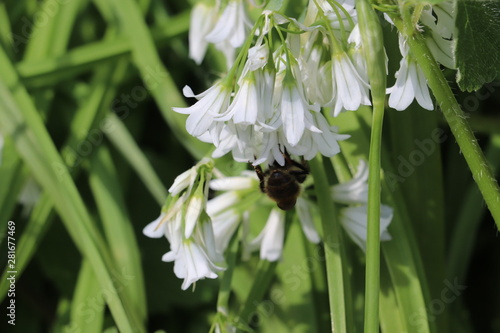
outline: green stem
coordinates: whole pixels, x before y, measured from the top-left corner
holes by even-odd
[[[331,321],[332,327],[332,332],[346,332],[346,315],[343,264],[342,248],[339,239],[341,232],[336,210],[331,198],[330,189],[326,173],[322,164],[322,157],[318,156],[309,162],[314,179],[314,186],[318,202],[322,224],[326,263],[327,279]]]
[[[235,319],[239,331],[244,330],[248,330],[254,314],[257,308],[261,302],[265,294],[269,289],[276,271],[277,261],[271,262],[267,260],[261,259],[258,264],[251,288],[240,311]],[[288,211],[286,214],[285,227],[285,237],[284,242],[286,243],[287,236],[293,219],[292,211]]]
[[[379,332],[379,302],[380,280],[380,221],[381,187],[380,179],[381,159],[382,132],[385,102],[386,79],[385,66],[385,55],[383,37],[379,19],[368,0],[356,0],[360,29],[370,82],[373,105],[372,127],[370,143],[368,191],[368,208],[366,262],[364,332],[374,333]]]
[[[430,87],[457,142],[463,154],[475,180],[490,211],[499,229],[500,229],[500,190],[490,167],[476,139],[464,113],[453,94],[441,70],[439,65],[434,59],[421,34],[419,33],[410,26],[411,22],[405,16],[404,25],[404,31],[408,32],[407,37],[408,42],[411,52],[422,69]]]

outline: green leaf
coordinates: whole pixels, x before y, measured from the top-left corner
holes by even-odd
[[[91,167],[89,171],[90,186],[96,201],[101,219],[103,222],[105,234],[113,256],[118,268],[116,283],[118,287],[128,294],[135,311],[141,320],[145,320],[146,316],[146,301],[144,284],[144,280],[142,272],[139,250],[130,219],[128,216],[120,184],[117,176],[117,172],[112,160],[108,149],[104,146],[100,146],[91,160]]]
[[[101,332],[103,327],[105,304],[99,283],[93,271],[91,266],[87,260],[83,260],[75,289],[70,312],[70,322],[69,327],[64,328],[66,332],[72,331],[91,332]]]
[[[144,328],[133,311],[130,302],[123,293],[119,292],[113,283],[113,277],[112,270],[115,266],[112,260],[108,249],[91,218],[89,213],[75,184],[71,178],[31,98],[17,76],[12,64],[1,48],[0,51],[0,67],[4,70],[0,84],[0,106],[1,112],[0,131],[12,137],[19,154],[29,167],[36,180],[51,197],[63,221],[75,244],[90,262],[99,281],[101,286],[117,296],[108,298],[107,302],[118,326],[125,332],[131,332],[135,330],[144,331]]]
[[[115,146],[122,154],[124,157],[136,171],[150,192],[154,197],[160,206],[163,205],[168,192],[162,183],[159,177],[138,145],[123,123],[116,114],[110,114],[106,119],[109,124],[109,126],[112,130],[107,131],[106,134]]]
[[[500,2],[494,1],[457,1],[456,6],[457,17],[455,26],[457,30],[455,55],[458,69],[457,76],[457,80],[459,87],[463,90],[471,91],[479,89],[485,83],[490,82],[497,76],[500,71]]]

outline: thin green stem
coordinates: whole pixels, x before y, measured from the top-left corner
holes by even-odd
[[[372,129],[370,142],[369,165],[368,194],[368,224],[367,231],[365,297],[364,331],[370,333],[379,332],[379,302],[380,280],[380,217],[381,195],[381,181],[380,177],[381,161],[382,132],[385,103],[386,76],[385,69],[385,55],[382,31],[378,17],[367,0],[358,0],[356,3],[359,17],[360,31],[363,43],[363,48],[367,65],[373,103]]]
[[[488,207],[499,229],[500,229],[500,189],[495,178],[466,118],[438,64],[433,57],[421,34],[411,27],[411,21],[407,19],[407,14],[404,17],[404,30],[407,34],[408,44],[413,55],[422,69],[428,81],[429,85],[458,144],[472,173],[474,179],[477,184]]]
[[[332,332],[346,332],[346,312],[345,301],[344,280],[341,245],[339,240],[340,228],[339,222],[336,217],[338,216],[331,198],[330,189],[326,173],[322,164],[322,157],[318,156],[309,162],[314,180],[314,186],[318,202],[322,224],[325,251],[327,278],[328,292],[330,308],[330,313],[332,328]]]
[[[271,262],[267,260],[261,259],[257,266],[252,285],[243,305],[235,320],[239,328],[247,330],[254,319],[254,312],[262,300],[266,292],[268,291],[275,273],[278,262],[276,261]],[[293,218],[292,211],[288,211],[286,214],[285,223],[285,243]]]

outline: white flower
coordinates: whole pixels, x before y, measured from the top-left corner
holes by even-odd
[[[219,254],[223,254],[227,247],[232,236],[237,229],[242,219],[242,213],[234,208],[242,199],[238,191],[247,191],[253,188],[258,188],[258,179],[254,172],[243,172],[241,176],[235,177],[224,177],[212,180],[210,183],[210,189],[217,191],[228,191],[215,197],[207,202],[207,214],[211,217],[213,225],[216,250]]]
[[[267,43],[261,43],[257,42],[257,44],[253,47],[248,50],[248,59],[247,63],[248,67],[248,70],[253,71],[263,68],[267,63],[269,56],[269,49]]]
[[[228,177],[220,178],[211,180],[210,185],[210,189],[217,191],[234,191],[250,189],[255,185],[258,180],[258,178],[254,172],[250,171],[243,171],[242,176]]]
[[[453,11],[453,1],[446,1],[438,4],[426,7],[422,12],[420,19],[421,22],[429,27],[435,31],[443,38],[451,40],[455,26],[455,14]],[[433,11],[437,17],[437,23],[435,18],[433,15]]]
[[[224,253],[234,233],[237,229],[241,221],[241,216],[234,210],[228,210],[211,217],[213,225],[215,242],[216,251],[221,255]]]
[[[180,249],[176,252],[171,251],[167,253],[162,257],[162,261],[169,262],[174,261],[174,273],[178,278],[185,279],[181,287],[183,291],[186,290],[193,283],[201,279],[206,278],[216,279],[219,276],[214,272],[223,270],[223,268],[216,265],[214,263],[208,256],[202,246],[190,240],[185,240],[181,242]]]
[[[294,147],[284,144],[287,149],[291,154],[303,156],[307,161],[313,158],[319,153],[327,157],[332,157],[341,151],[338,142],[346,139],[350,137],[350,135],[337,134],[338,128],[335,126],[331,126],[322,114],[318,112],[311,115],[313,128],[317,128],[319,131],[315,130],[313,131],[306,129],[299,143]]]
[[[148,237],[151,238],[160,238],[164,236],[165,236],[165,229],[166,225],[167,224],[163,223],[166,216],[166,212],[162,212],[158,218],[148,224],[143,230],[143,234]]]
[[[191,168],[179,175],[175,178],[173,183],[169,189],[168,188],[168,192],[175,196],[176,195],[183,191],[187,189],[193,184],[196,179],[197,175],[197,166],[194,166]]]
[[[366,203],[368,199],[368,166],[364,160],[360,160],[356,175],[349,181],[332,186],[331,191],[333,200],[340,203],[347,204]]]
[[[213,29],[205,38],[208,41],[216,44],[227,40],[234,49],[241,46],[247,37],[251,23],[245,12],[244,4],[242,0],[230,0]]]
[[[217,158],[231,151],[235,161],[242,162],[246,162],[253,161],[255,156],[259,153],[260,147],[263,143],[262,136],[265,135],[253,126],[234,124],[230,122],[222,128],[220,136],[220,141],[213,153],[212,157]]]
[[[282,130],[288,144],[293,147],[298,144],[306,128],[316,132],[322,132],[312,124],[310,111],[319,112],[319,105],[310,105],[305,98],[302,89],[302,84],[297,70],[295,78],[292,77],[290,73],[287,73],[283,83],[283,88],[280,105],[281,119],[283,128]]]
[[[364,251],[366,250],[367,230],[367,222],[368,218],[367,213],[368,208],[365,204],[361,206],[354,206],[341,209],[340,216],[340,222],[346,232],[355,243]],[[392,220],[393,215],[393,211],[391,207],[385,205],[381,205],[380,228],[380,241],[388,241],[392,239],[387,229]]]
[[[212,30],[215,24],[217,15],[217,8],[214,6],[210,6],[204,2],[198,2],[193,8],[191,12],[189,35],[189,57],[194,60],[197,64],[201,63],[205,55],[207,49],[208,43],[205,39],[206,35]]]
[[[368,188],[368,167],[365,161],[361,160],[356,174],[350,181],[340,184],[332,186],[331,191],[333,200],[344,204],[353,205],[357,205],[341,209],[340,214],[340,222],[346,232],[353,241],[364,250],[366,249],[367,229],[367,214]],[[381,241],[386,241],[391,239],[387,229],[392,220],[393,212],[392,207],[381,204],[380,229]]]
[[[369,81],[366,61],[364,55],[362,40],[358,24],[356,24],[354,28],[350,34],[348,38],[348,43],[350,44],[349,51],[349,55],[355,68],[357,72],[364,82],[368,83]],[[387,56],[386,58],[386,71],[387,69]]]
[[[400,50],[403,56],[403,58],[400,63],[400,68],[396,74],[396,82],[394,86],[387,89],[387,93],[390,93],[388,105],[398,111],[405,110],[415,98],[421,107],[428,110],[433,110],[433,105],[427,85],[427,81],[422,70],[408,51],[409,49],[403,37],[400,34]]]
[[[326,52],[325,45],[327,43],[326,39],[317,29],[309,34],[309,36],[302,50],[302,57],[299,58],[302,62],[305,91],[307,96],[311,101],[323,106],[327,105],[333,98],[335,89],[332,75],[331,74],[331,61],[324,62],[322,59]]]
[[[158,238],[165,236],[168,240],[170,244],[170,251],[163,255],[162,261],[169,262],[174,262],[174,272],[178,278],[184,279],[182,286],[183,290],[187,289],[190,285],[200,279],[207,278],[217,278],[216,272],[225,269],[214,263],[223,259],[217,251],[212,225],[207,216],[197,223],[189,238],[186,238],[182,230],[182,213],[178,212],[172,219],[168,219],[167,213],[163,212],[157,219],[150,223],[143,229],[143,233],[150,238]]]
[[[342,24],[346,31],[350,31],[352,26],[349,17],[355,24],[357,21],[357,12],[354,7],[354,0],[336,1],[336,4],[343,7],[343,10],[337,8],[334,11],[329,1],[323,0],[313,2],[318,4],[328,18],[330,22],[331,27],[336,30],[338,30],[334,32],[338,32]],[[311,6],[311,4],[307,10],[313,12],[307,16],[315,15],[315,16],[317,12],[316,6]],[[348,16],[346,16],[346,11],[347,13]]]
[[[442,38],[435,30],[431,30],[431,36],[424,39],[431,52],[436,61],[446,67],[451,69],[455,69],[455,61],[453,51],[453,41]]]
[[[194,95],[193,91],[187,86],[184,87],[183,92],[184,96],[197,98],[198,100],[194,105],[184,108],[174,107],[173,110],[179,113],[189,114],[186,123],[186,128],[189,134],[198,137],[207,132],[210,127],[214,125],[214,118],[227,110],[231,94],[231,89],[228,89],[223,83],[219,82],[210,87],[209,89],[198,95]]]
[[[334,101],[332,101],[333,107],[333,116],[338,116],[343,109],[348,110],[357,110],[362,105],[371,105],[369,97],[369,86],[358,73],[347,54],[342,52],[332,56],[332,73],[337,91]]]
[[[436,14],[438,19],[436,26],[436,31],[444,38],[448,39],[452,38],[452,35],[455,28],[455,24],[456,14],[454,11],[454,1],[446,1],[435,5],[432,7]]]
[[[186,289],[194,282],[203,278],[217,278],[216,272],[224,269],[215,264],[215,262],[224,260],[217,250],[211,219],[207,214],[206,204],[209,185],[213,169],[213,162],[209,159],[204,159],[177,177],[169,190],[172,195],[168,197],[159,217],[144,228],[143,232],[147,237],[154,238],[166,237],[170,244],[170,250],[161,259],[168,262],[174,261],[174,272],[177,277],[184,279],[182,289]]]
[[[279,116],[279,112],[275,112],[274,104],[273,101],[275,88],[276,74],[273,67],[272,69],[267,66],[263,69],[255,70],[254,74],[259,89],[257,102],[259,105],[259,110],[257,117],[258,125],[264,127],[264,130],[276,130],[281,124]]]
[[[273,208],[268,218],[266,225],[258,236],[248,244],[248,250],[252,251],[255,249],[260,247],[260,258],[264,260],[273,261],[277,261],[281,256],[283,247],[284,237],[285,216],[285,212],[277,208]]]
[[[231,119],[235,124],[250,125],[254,125],[257,120],[257,115],[259,111],[258,94],[258,90],[254,74],[255,73],[250,70],[240,82],[240,87],[234,98],[226,112],[219,117],[216,118],[217,121],[226,121]]]
[[[307,239],[314,244],[318,244],[320,241],[320,237],[314,225],[313,218],[311,211],[311,204],[305,198],[299,197],[296,203],[296,209],[302,229]]]

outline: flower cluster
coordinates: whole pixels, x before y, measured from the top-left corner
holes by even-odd
[[[422,108],[429,110],[433,110],[434,108],[427,85],[427,80],[422,70],[410,52],[409,48],[403,35],[399,34],[399,47],[402,57],[400,64],[400,69],[395,73],[396,81],[393,87],[388,88],[387,91],[390,94],[388,102],[389,106],[399,111],[407,109],[414,99],[415,99]],[[453,6],[451,1],[447,1],[433,6],[428,6],[422,13],[420,17],[421,26],[418,29],[424,32],[425,41],[436,61],[447,68],[455,69],[455,62],[452,50],[452,40],[453,36],[451,28],[454,26],[454,19]],[[391,23],[393,22],[386,16],[386,19]]]
[[[250,36],[243,44],[242,50],[227,75],[203,93],[196,95],[187,85],[183,91],[184,95],[198,100],[193,106],[185,108],[173,108],[177,112],[187,114],[186,128],[189,133],[203,141],[211,143],[216,147],[212,157],[218,157],[231,152],[235,161],[272,164],[275,160],[283,166],[283,150],[310,160],[318,153],[330,157],[340,152],[338,142],[349,137],[338,133],[338,128],[330,124],[326,116],[321,112],[321,108],[331,108],[330,116],[336,116],[346,110],[356,110],[362,105],[370,105],[365,59],[362,56],[362,46],[353,1],[349,0],[340,5],[343,9],[333,8],[329,1],[311,2],[305,22],[310,24],[322,20],[328,24],[308,26],[297,21],[266,10],[258,20]],[[229,36],[229,30],[240,31],[247,20],[240,20],[238,28],[231,24],[216,27],[203,38],[206,42],[216,33],[220,36]],[[271,36],[274,29],[282,39],[278,44]],[[230,4],[241,6],[241,1],[230,1]],[[296,31],[289,33],[284,37],[284,31]]]
[[[208,44],[212,43],[226,55],[229,71],[207,90],[197,95],[188,85],[183,88],[184,97],[198,99],[192,106],[172,108],[178,113],[187,114],[186,129],[189,134],[216,147],[211,156],[215,158],[231,153],[236,162],[251,162],[255,166],[262,163],[285,165],[286,153],[309,160],[320,154],[330,158],[340,152],[339,141],[350,138],[331,124],[340,113],[371,105],[368,73],[354,0],[335,1],[325,0],[310,1],[303,22],[265,9],[252,27],[243,0],[230,0],[211,6],[202,1],[193,8],[190,32],[190,57],[199,63],[203,60]],[[241,243],[243,260],[258,250],[262,260],[276,261],[281,258],[285,236],[285,212],[277,208],[273,202],[259,191],[259,179],[253,172],[245,171],[236,177],[226,177],[215,169],[211,160],[204,160],[177,178],[169,191],[171,193],[160,217],[145,228],[144,233],[151,237],[166,237],[170,243],[170,251],[164,255],[163,261],[173,261],[175,275],[184,279],[183,290],[199,279],[217,277],[217,272],[225,269],[219,265],[232,239],[238,239]],[[343,205],[337,218],[348,236],[364,251],[366,246],[367,232],[368,170],[365,162],[361,162],[352,180],[331,187],[331,201]],[[398,110],[406,109],[415,98],[424,109],[434,109],[426,79],[410,51],[404,37],[400,35],[399,44],[402,57],[395,85],[387,90],[390,106]],[[451,3],[441,3],[434,6],[420,7],[418,29],[424,32],[426,42],[436,60],[450,69],[454,64],[451,48],[453,16]],[[319,243],[322,237],[314,225],[318,207],[306,192],[297,198],[295,210],[306,238],[313,243]],[[380,205],[380,240],[385,241],[392,239],[387,230],[393,215],[392,207]],[[209,188],[217,195],[208,199]]]
[[[166,237],[170,244],[170,250],[161,259],[166,262],[174,262],[174,271],[177,277],[184,279],[181,289],[186,290],[190,285],[200,279],[207,278],[217,278],[216,272],[224,269],[216,264],[224,259],[216,252],[212,223],[206,212],[206,203],[209,189],[208,185],[212,176],[213,161],[204,159],[192,168],[178,176],[169,190],[170,194],[160,216],[144,228],[143,232],[147,237],[156,238]]]
[[[181,289],[186,290],[192,283],[204,278],[217,278],[217,272],[224,269],[216,263],[222,262],[228,245],[239,229],[242,248],[243,259],[248,259],[252,252],[259,251],[261,260],[276,261],[281,259],[285,236],[285,212],[277,208],[273,202],[259,190],[259,180],[254,172],[244,171],[240,176],[226,177],[213,168],[213,161],[205,159],[192,168],[178,176],[169,190],[170,195],[159,217],[144,228],[143,233],[150,238],[166,237],[170,244],[170,251],[163,256],[162,261],[174,262],[174,271],[177,277],[184,279]],[[331,191],[332,201],[349,206],[340,210],[339,220],[346,232],[357,245],[364,250],[367,237],[367,216],[368,170],[365,162],[361,162],[356,175],[351,181],[332,186]],[[297,199],[296,210],[297,216],[305,236],[311,243],[318,244],[321,239],[314,222],[317,207],[305,194]],[[391,240],[387,229],[392,219],[392,209],[382,204],[380,227],[382,241]],[[208,201],[208,188],[218,193]],[[213,174],[217,175],[217,179],[211,179]],[[265,224],[261,218],[267,216]]]
[[[208,201],[206,210],[212,219],[218,254],[223,254],[231,238],[240,224],[244,225],[242,238],[244,258],[254,251],[259,251],[261,259],[272,261],[280,259],[283,247],[285,230],[285,212],[275,207],[262,193],[258,193],[258,180],[254,173],[245,172],[239,177],[225,177],[212,180],[209,186],[216,191],[223,191],[223,193]],[[361,249],[365,250],[367,235],[368,168],[365,162],[361,161],[356,174],[352,180],[331,187],[332,201],[348,206],[340,210],[340,222],[347,234]],[[320,242],[320,237],[314,223],[316,205],[304,195],[297,199],[296,210],[304,234],[309,241],[316,244]],[[381,205],[380,235],[383,242],[391,239],[387,229],[392,219],[393,213],[391,206]],[[249,239],[249,222],[252,214],[260,216],[263,210],[268,217],[265,225],[255,238]],[[270,205],[266,205],[266,199]]]

